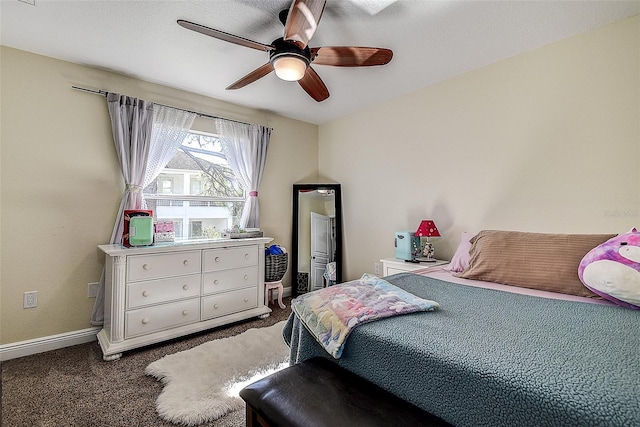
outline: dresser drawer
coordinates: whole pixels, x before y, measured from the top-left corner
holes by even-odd
[[[222,270],[259,264],[258,263],[258,245],[249,245],[251,246],[234,247],[228,248],[212,249],[203,251],[203,272]]]
[[[192,275],[145,281],[128,283],[126,286],[126,308],[131,309],[149,305],[200,296],[200,290],[201,274]]]
[[[184,275],[198,273],[201,271],[201,251],[183,251],[185,252],[132,256],[127,257],[127,282]]]
[[[205,294],[219,293],[220,292],[253,286],[257,286],[258,280],[258,269],[255,265],[250,267],[240,268],[204,273],[202,283],[202,293]]]
[[[157,331],[199,321],[200,319],[200,298],[195,298],[189,300],[179,301],[171,303],[128,311],[125,312],[125,339],[147,334]]]
[[[257,296],[258,292],[257,287],[251,287],[209,296],[202,298],[202,319],[204,320],[246,310],[257,307]]]

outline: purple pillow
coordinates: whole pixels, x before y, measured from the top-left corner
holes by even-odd
[[[469,265],[470,257],[469,250],[471,249],[471,245],[470,240],[474,235],[466,232],[462,232],[460,242],[450,262],[443,270],[454,272],[461,272],[465,270]]]
[[[640,310],[640,233],[634,228],[629,232],[610,239],[588,252],[581,261],[578,271],[579,278],[588,289],[604,298],[624,307]]]

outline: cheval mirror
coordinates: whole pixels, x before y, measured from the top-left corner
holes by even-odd
[[[291,260],[292,272],[292,295],[294,296],[337,283],[342,282],[342,235],[341,190],[340,184],[293,184],[293,204]]]

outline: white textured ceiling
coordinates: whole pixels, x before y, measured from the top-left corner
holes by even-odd
[[[379,0],[329,0],[317,31],[310,43],[311,47],[337,45],[384,47],[394,50],[393,60],[386,66],[367,68],[314,67],[329,89],[331,97],[317,104],[296,83],[280,81],[273,73],[239,90],[225,91],[228,85],[269,60],[267,53],[228,43],[187,30],[176,24],[176,19],[184,19],[266,44],[283,35],[283,28],[277,17],[279,11],[288,7],[291,0],[120,1],[0,0],[1,44],[51,57],[108,70],[156,83],[313,123],[320,124],[482,66],[640,13],[640,1],[461,1]],[[115,87],[102,88],[117,91]]]

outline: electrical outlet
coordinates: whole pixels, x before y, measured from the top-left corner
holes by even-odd
[[[88,283],[87,294],[87,298],[95,298],[97,297],[99,284],[98,282]]]
[[[37,307],[37,291],[31,291],[29,292],[24,292],[23,303],[23,308],[32,308]]]
[[[379,275],[380,273],[380,263],[374,263],[374,274]]]

